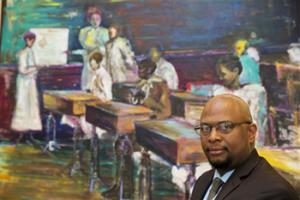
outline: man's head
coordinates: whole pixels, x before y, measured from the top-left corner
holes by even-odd
[[[99,52],[95,52],[91,54],[89,58],[89,61],[91,69],[95,71],[98,69],[103,58],[102,54]]]
[[[109,37],[110,39],[114,39],[118,37],[120,34],[121,30],[121,26],[118,24],[114,23],[110,25],[108,29],[109,33]]]
[[[158,62],[162,55],[162,53],[158,47],[151,47],[149,51],[149,55],[151,60],[156,63],[157,62]]]
[[[139,72],[139,77],[142,79],[149,79],[152,75],[154,72],[156,68],[156,64],[152,61],[149,59],[144,59],[146,60],[142,60],[139,65],[139,69],[138,74]]]
[[[27,32],[23,35],[23,38],[26,44],[26,46],[31,47],[32,47],[36,39],[36,37],[35,33],[29,31]]]
[[[100,26],[102,20],[101,16],[101,12],[100,11],[97,11],[89,13],[88,18],[89,21],[92,26],[95,27],[95,28]]]
[[[252,118],[247,103],[237,96],[231,95],[218,95],[209,100],[205,106],[201,116],[199,128],[202,147],[211,165],[217,169],[221,174],[237,167],[243,163],[247,159],[254,148],[255,139],[257,127],[252,122]]]
[[[226,56],[218,61],[217,66],[217,70],[220,80],[223,81],[224,85],[231,88],[236,86],[239,85],[239,76],[242,71],[242,66],[238,58],[234,56]]]

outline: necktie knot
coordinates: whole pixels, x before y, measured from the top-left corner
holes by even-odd
[[[215,197],[219,190],[222,186],[224,183],[220,178],[215,178],[212,183],[212,186],[208,196],[208,200],[211,200]]]

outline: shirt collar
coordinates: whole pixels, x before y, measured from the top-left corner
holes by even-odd
[[[224,183],[226,183],[235,170],[234,169],[227,172],[221,176],[217,170],[215,170],[213,180],[216,178],[220,178]]]

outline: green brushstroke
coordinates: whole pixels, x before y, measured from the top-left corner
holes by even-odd
[[[64,24],[64,20],[60,19],[65,17],[63,16],[69,17],[65,15],[64,16],[61,10],[68,11],[68,8],[63,9],[64,4],[63,1],[47,0],[27,0],[23,1],[17,0],[13,0],[6,5],[5,12],[6,14],[4,18],[3,25],[2,42],[1,51],[2,63],[16,63],[16,53],[24,46],[24,42],[21,36],[31,28],[49,28],[66,27]],[[78,12],[78,10],[75,11]]]

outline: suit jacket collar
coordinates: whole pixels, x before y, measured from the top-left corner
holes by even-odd
[[[224,199],[227,195],[240,185],[241,181],[243,178],[248,176],[251,172],[257,165],[260,159],[260,158],[256,150],[254,149],[247,160],[239,167],[235,169],[234,173],[232,175],[226,183],[222,188],[220,192],[216,198],[216,200],[220,200]],[[212,175],[213,177],[213,172]]]
[[[199,183],[196,184],[200,187],[198,187],[196,192],[195,193],[195,198],[193,199],[203,199],[204,196],[212,181],[214,174],[214,170],[212,170],[214,169],[210,170],[202,175],[201,179],[199,179]]]

